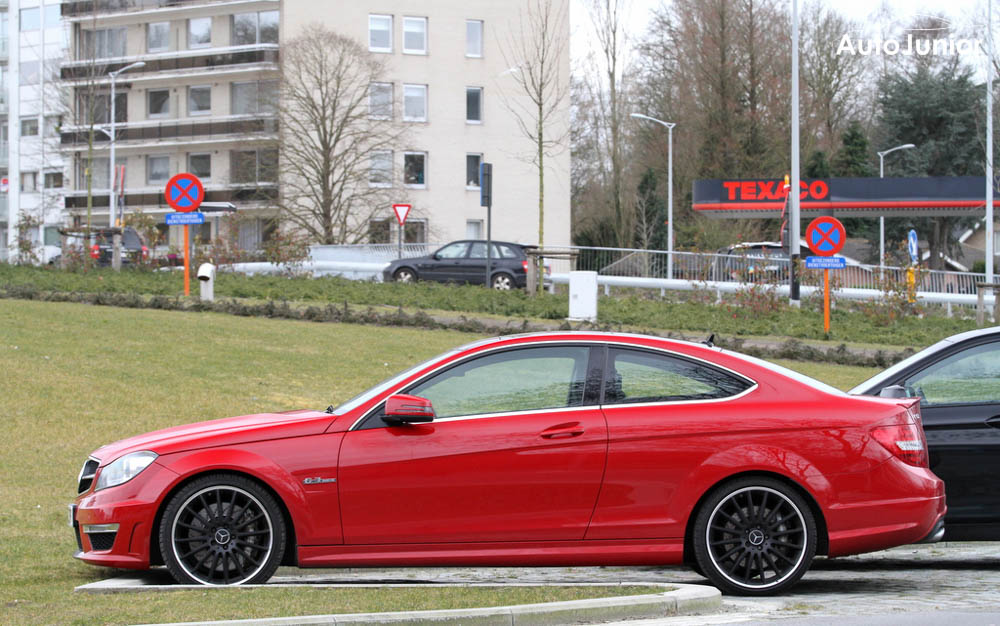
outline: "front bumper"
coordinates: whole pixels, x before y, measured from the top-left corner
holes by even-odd
[[[80,495],[70,507],[70,523],[76,536],[78,552],[73,556],[89,564],[130,569],[148,569],[151,563],[151,541],[156,530],[155,519],[162,495],[168,492],[177,475],[155,462],[134,479],[124,484],[99,491],[90,490]]]

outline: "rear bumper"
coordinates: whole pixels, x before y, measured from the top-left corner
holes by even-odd
[[[943,518],[938,520],[938,521],[926,537],[918,542],[923,544],[936,543],[942,540],[945,534],[945,524]]]

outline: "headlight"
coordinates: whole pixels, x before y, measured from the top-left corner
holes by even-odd
[[[117,459],[102,469],[98,477],[95,491],[123,484],[136,476],[152,463],[159,455],[150,451],[141,451],[128,454]]]

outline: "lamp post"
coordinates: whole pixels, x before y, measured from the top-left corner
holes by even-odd
[[[884,215],[880,215],[879,221],[880,227],[880,278],[884,279],[884,264],[885,260],[884,243],[885,238],[884,225]],[[915,148],[915,144],[909,143],[897,146],[881,152],[877,152],[880,162],[880,179],[884,178],[884,156],[898,150]]]
[[[645,115],[638,113],[632,113],[631,117],[648,121],[662,125],[668,129],[668,218],[667,222],[668,228],[668,278],[673,279],[673,212],[672,155],[672,131],[676,123],[667,122]]]
[[[117,210],[117,205],[115,201],[115,151],[116,129],[116,80],[119,74],[129,70],[141,68],[145,66],[145,62],[139,61],[134,63],[127,65],[115,71],[109,72],[111,83],[110,106],[110,131],[109,135],[110,145],[109,168],[109,226],[115,227],[115,214]]]

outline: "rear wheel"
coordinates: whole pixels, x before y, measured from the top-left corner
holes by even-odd
[[[492,288],[496,290],[510,290],[514,288],[514,278],[510,275],[505,273],[495,274],[491,281]]]
[[[710,495],[698,512],[694,527],[693,543],[698,566],[705,576],[725,593],[740,595],[768,595],[780,593],[795,584],[809,568],[816,551],[816,526],[814,517],[808,505],[796,491],[781,481],[764,477],[751,477],[733,481],[723,485]]]
[[[258,484],[242,476],[226,475],[210,475],[193,481],[171,498],[164,512],[159,531],[159,542],[166,566],[177,581],[185,584],[230,585],[263,583],[271,577],[281,561],[286,543],[286,530],[280,507],[272,496]]]
[[[393,275],[394,280],[397,282],[403,282],[407,283],[416,281],[416,273],[412,269],[404,267],[396,270]]]

